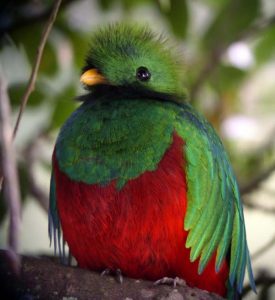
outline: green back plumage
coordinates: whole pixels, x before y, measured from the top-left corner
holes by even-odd
[[[146,171],[156,170],[162,157],[171,144],[173,132],[176,132],[185,142],[183,152],[186,163],[185,170],[187,181],[188,202],[186,215],[183,221],[184,229],[189,231],[186,247],[191,248],[190,260],[200,259],[198,273],[203,272],[212,255],[216,252],[216,271],[218,271],[229,250],[231,256],[229,282],[229,289],[236,285],[239,293],[242,289],[243,279],[247,268],[251,286],[255,288],[246,238],[243,212],[237,183],[223,146],[211,125],[189,105],[184,102],[185,92],[180,86],[181,74],[171,52],[164,43],[147,29],[118,25],[113,27],[108,27],[96,33],[92,39],[92,45],[96,45],[87,57],[85,69],[96,67],[108,80],[111,90],[92,87],[84,102],[72,115],[61,129],[56,146],[56,156],[59,168],[72,179],[90,184],[106,184],[116,179],[117,189],[121,188],[131,179],[136,178]],[[150,82],[138,82],[135,75],[136,69],[140,66],[147,66],[152,74]],[[54,228],[58,230],[59,223],[55,203],[54,191],[52,193],[50,218]],[[55,189],[53,179],[52,190]]]

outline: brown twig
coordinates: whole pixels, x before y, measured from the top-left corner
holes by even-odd
[[[4,177],[5,178],[4,191],[8,204],[10,216],[9,239],[8,243],[11,250],[11,254],[17,272],[19,269],[19,264],[13,254],[14,253],[18,252],[19,246],[19,229],[21,221],[20,201],[20,197],[18,177],[15,160],[15,155],[13,151],[12,140],[15,138],[22,115],[23,112],[31,93],[35,89],[35,84],[45,45],[61,4],[62,0],[56,0],[53,7],[51,14],[43,32],[41,38],[37,51],[37,55],[35,60],[30,78],[24,94],[22,98],[19,112],[13,132],[10,127],[10,110],[6,84],[3,79],[0,79],[1,105],[1,116],[0,120],[1,124],[0,128],[2,144],[2,171],[3,173],[0,179],[1,186]]]
[[[53,7],[52,12],[47,22],[41,37],[41,40],[38,47],[37,51],[37,55],[33,66],[31,75],[24,94],[21,101],[21,105],[20,108],[16,122],[13,133],[13,138],[15,138],[21,118],[26,105],[30,95],[34,89],[39,67],[41,62],[42,57],[45,45],[52,27],[57,15],[62,0],[56,0]]]
[[[10,103],[9,98],[7,92],[7,87],[6,83],[4,79],[0,77],[0,131],[2,168],[3,176],[5,178],[4,187],[4,193],[7,204],[9,211],[9,226],[8,245],[11,251],[15,267],[19,270],[19,265],[18,260],[16,263],[16,257],[14,254],[18,252],[19,248],[19,232],[21,224],[21,215],[20,198],[19,183],[16,165],[16,160],[12,140],[11,114],[10,107]]]

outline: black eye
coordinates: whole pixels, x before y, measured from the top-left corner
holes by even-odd
[[[136,78],[141,81],[148,81],[150,79],[151,75],[151,74],[147,68],[142,66],[140,67],[136,70]]]

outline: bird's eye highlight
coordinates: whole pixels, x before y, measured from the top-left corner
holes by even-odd
[[[142,66],[140,67],[136,70],[136,78],[141,81],[147,81],[151,78],[151,74],[147,68]]]

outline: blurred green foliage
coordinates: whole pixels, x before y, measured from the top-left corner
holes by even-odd
[[[241,109],[239,92],[242,86],[262,68],[274,59],[275,47],[275,11],[263,12],[267,0],[147,0],[138,1],[130,0],[64,0],[59,14],[45,49],[36,84],[36,89],[30,97],[27,109],[35,108],[47,111],[50,116],[40,129],[46,137],[53,136],[76,106],[77,102],[73,100],[77,94],[81,94],[78,80],[88,45],[90,32],[98,25],[115,20],[137,20],[151,25],[155,31],[165,31],[178,42],[185,57],[185,66],[192,103],[203,111],[220,132],[223,119],[233,113],[239,113]],[[9,92],[14,112],[18,109],[28,78],[30,69],[26,70],[25,65],[33,64],[43,27],[51,9],[52,1],[40,0],[6,1],[0,3],[0,68],[0,72],[9,82]],[[254,168],[260,168],[257,151],[255,160],[252,152],[246,160],[241,154],[231,153],[236,170],[242,181],[246,181]],[[243,42],[254,59],[250,65],[242,67],[228,58],[228,49],[236,42]],[[28,180],[26,173],[27,163],[19,167],[23,199],[27,194],[26,189]],[[37,135],[29,131],[27,141],[31,142]],[[14,49],[7,56],[7,49]],[[207,108],[205,103],[210,103],[211,109]],[[270,160],[274,159],[274,154],[268,156]],[[22,153],[19,160],[25,161]],[[275,97],[275,91],[270,97]],[[267,112],[271,110],[268,105]]]
[[[224,47],[235,41],[240,38],[245,31],[253,22],[259,16],[260,10],[260,0],[243,0],[239,1],[227,1],[219,10],[208,27],[206,32],[203,38],[203,42],[206,50],[210,50],[210,51],[218,45],[220,47]]]

